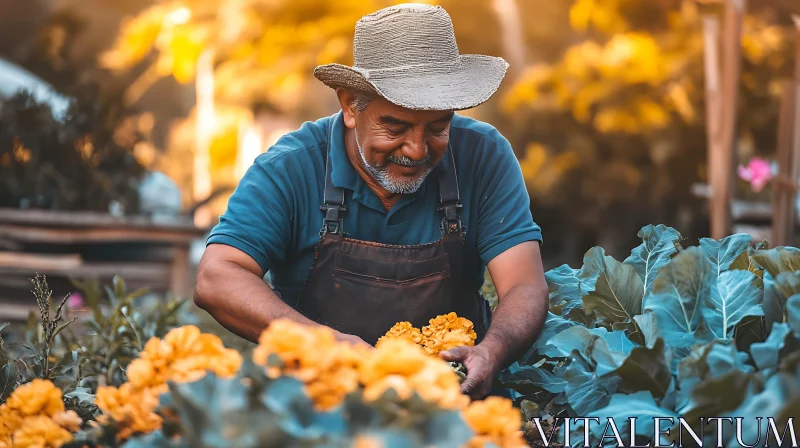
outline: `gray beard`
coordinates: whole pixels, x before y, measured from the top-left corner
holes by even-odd
[[[367,160],[358,139],[356,130],[354,128],[355,137],[358,150],[365,168],[381,187],[394,194],[408,194],[416,192],[422,185],[433,168],[429,157],[420,162],[414,162],[407,158],[398,158],[397,163],[402,165],[427,164],[427,168],[419,177],[410,179],[402,178],[398,179],[391,176],[388,171],[389,163],[382,167],[378,165],[370,164]]]

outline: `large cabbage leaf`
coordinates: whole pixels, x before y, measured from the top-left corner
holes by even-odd
[[[642,244],[632,250],[631,255],[625,259],[624,263],[633,267],[641,279],[644,294],[650,290],[660,268],[669,263],[670,259],[678,250],[677,246],[681,237],[675,229],[662,225],[649,225],[644,227],[639,231],[638,236],[643,240]]]
[[[703,303],[702,313],[709,331],[718,339],[732,339],[734,327],[744,318],[748,316],[760,316],[764,314],[760,305],[763,294],[756,284],[757,276],[751,272],[743,270],[725,271],[717,277],[715,286],[712,290],[708,300]]]
[[[652,292],[644,299],[644,309],[654,314],[656,323],[657,335],[663,338],[668,346],[676,348],[684,348],[696,344],[710,341],[711,337],[705,330],[702,316],[701,305],[709,300],[714,290],[716,279],[716,271],[702,249],[692,246],[674,257],[670,263],[661,269],[653,285]]]

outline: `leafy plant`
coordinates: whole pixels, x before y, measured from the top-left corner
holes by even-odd
[[[126,381],[125,368],[138,354],[151,337],[162,337],[171,329],[178,326],[178,312],[186,302],[172,298],[159,298],[143,306],[147,290],[143,289],[129,292],[123,279],[116,275],[112,282],[114,286],[101,288],[97,281],[73,282],[80,289],[91,312],[92,318],[85,321],[87,329],[81,335],[71,332],[63,338],[63,351],[78,351],[85,368],[94,378],[89,385],[93,391],[98,386],[110,385],[117,386]],[[104,301],[102,289],[106,296]]]
[[[680,234],[667,226],[646,226],[639,232],[642,242],[622,263],[605,254],[601,247],[587,251],[581,270],[563,266],[547,272],[551,305],[544,331],[526,355],[500,376],[505,386],[514,390],[528,417],[562,416],[639,418],[683,416],[696,423],[701,416],[774,416],[782,426],[800,403],[800,390],[788,387],[800,373],[800,250],[784,247],[767,249],[765,243],[755,244],[748,235],[733,235],[720,241],[704,238],[697,247],[682,247]],[[653,435],[652,424],[636,426],[637,436]],[[761,409],[759,403],[771,396],[774,400],[768,409]],[[712,440],[716,435],[713,425],[706,428],[705,436]],[[590,431],[598,440],[602,435],[603,425]],[[571,428],[582,441],[583,426]],[[763,438],[767,429],[762,425]]]

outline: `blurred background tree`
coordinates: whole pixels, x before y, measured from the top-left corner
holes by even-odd
[[[569,11],[569,23],[582,40],[569,47],[557,61],[532,64],[503,99],[501,107],[508,133],[521,153],[521,163],[541,225],[567,233],[567,238],[554,237],[550,255],[563,254],[566,261],[573,261],[576,251],[597,243],[618,257],[635,242],[627,239],[648,222],[664,223],[680,229],[684,235],[692,237],[707,235],[706,202],[692,194],[692,185],[706,181],[706,152],[702,15],[719,13],[717,2],[666,0],[644,2],[632,0],[575,0]],[[749,11],[743,26],[743,69],[738,116],[738,157],[743,160],[755,154],[773,154],[775,149],[781,82],[791,77],[794,31],[789,13],[776,2],[769,6],[761,2]]]

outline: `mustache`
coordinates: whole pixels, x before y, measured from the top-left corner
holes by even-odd
[[[398,156],[393,156],[391,155],[386,157],[384,165],[386,166],[392,163],[400,165],[406,167],[414,167],[421,166],[432,167],[432,160],[430,155],[426,155],[423,159],[419,160],[414,160],[406,156],[402,155]]]

